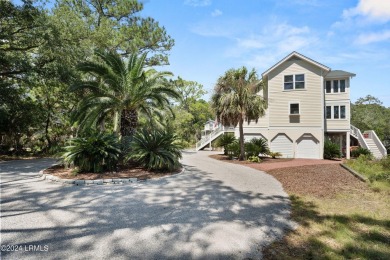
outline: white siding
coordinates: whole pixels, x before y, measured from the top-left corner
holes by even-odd
[[[287,61],[271,71],[268,77],[269,105],[269,127],[276,127],[290,126],[299,127],[322,127],[323,118],[322,97],[323,85],[323,80],[321,76],[321,69],[305,61],[294,59]],[[284,75],[295,75],[298,74],[305,74],[305,89],[293,90],[284,90]],[[300,111],[299,122],[295,122],[297,118],[294,117],[294,122],[290,121],[289,103],[300,103]]]

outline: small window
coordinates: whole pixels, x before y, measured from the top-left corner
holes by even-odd
[[[293,103],[291,104],[290,105],[290,114],[293,115],[299,115],[299,104],[297,103]]]
[[[294,79],[293,75],[285,75],[284,78],[284,89],[287,90],[293,89],[294,84],[293,79]]]
[[[331,112],[331,106],[326,106],[326,119],[331,119],[332,115],[331,114],[332,110]]]
[[[339,91],[339,83],[338,85],[339,81],[338,80],[334,80],[333,83],[333,93],[338,93]]]
[[[340,80],[340,92],[345,92],[345,80]]]
[[[341,119],[345,119],[346,117],[346,106],[340,106],[340,117]]]
[[[334,106],[334,119],[339,119],[339,106]]]
[[[326,93],[331,93],[331,81],[326,81]]]
[[[304,75],[305,74],[298,74],[296,75],[295,76],[295,89],[303,89],[305,88]]]

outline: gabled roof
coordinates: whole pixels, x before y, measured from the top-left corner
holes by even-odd
[[[321,68],[322,69],[326,71],[330,71],[331,69],[328,67],[322,64],[307,57],[295,51],[291,53],[284,58],[273,66],[263,73],[262,74],[263,77],[267,75],[273,70],[286,61],[292,58],[293,57],[297,57],[308,62],[309,63]]]
[[[348,77],[352,77],[356,76],[356,74],[341,70],[334,70],[332,71],[331,71],[327,74],[326,74],[325,78],[335,78]]]

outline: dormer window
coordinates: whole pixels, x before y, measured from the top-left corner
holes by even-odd
[[[303,89],[305,88],[305,75],[303,74],[297,74],[293,75],[285,75],[284,78],[284,90]]]
[[[325,84],[325,89],[326,93],[342,93],[346,92],[346,80],[344,79],[342,80],[327,80]]]

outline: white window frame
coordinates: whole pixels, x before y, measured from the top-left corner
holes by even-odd
[[[325,94],[342,94],[347,93],[348,85],[348,81],[349,80],[341,78],[343,79],[326,79],[325,82],[325,88],[324,90]],[[331,92],[327,92],[326,85],[329,80],[331,83]],[[334,92],[334,81],[338,81],[338,92]],[[341,92],[341,81],[344,80],[345,82],[345,88],[344,92]]]
[[[289,102],[288,111],[290,116],[300,116],[301,114],[301,109],[300,102]],[[298,114],[292,114],[291,111],[291,105],[293,104],[298,104]]]
[[[332,107],[334,106],[328,105],[330,106],[325,106],[325,119],[332,119],[333,117],[333,112],[332,114],[333,108]],[[330,118],[327,117],[327,108],[330,107]]]
[[[326,120],[347,120],[348,118],[348,106],[345,104],[335,104],[337,105],[331,104],[333,105],[326,105],[324,111],[324,116]],[[331,107],[331,118],[327,118],[326,108],[328,107]],[[345,117],[343,118],[341,118],[341,107],[345,107]],[[339,117],[340,118],[335,118],[334,115],[335,115],[334,110],[335,112],[335,107],[338,107]]]
[[[287,74],[283,75],[283,91],[287,91],[300,90],[306,90],[306,83],[305,85],[306,79],[306,74],[304,73],[298,73],[294,74]],[[304,79],[304,81],[295,81],[296,75],[303,75]],[[293,77],[293,81],[291,82],[285,82],[285,76],[291,76]],[[304,84],[304,88],[296,88],[296,83],[298,82],[303,82]],[[291,83],[293,84],[293,88],[291,89],[285,89],[285,83]]]

